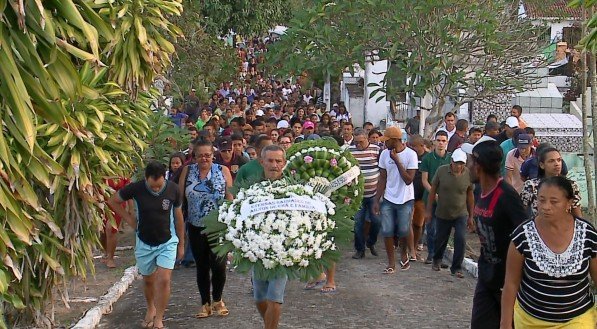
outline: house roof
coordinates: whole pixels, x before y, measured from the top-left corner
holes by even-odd
[[[582,8],[570,8],[568,5],[569,1],[565,0],[549,0],[547,1],[528,1],[524,3],[524,5],[527,17],[531,19],[552,19],[556,18],[565,19],[580,19],[582,16]]]

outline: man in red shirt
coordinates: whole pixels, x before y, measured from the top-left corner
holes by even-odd
[[[219,152],[216,153],[214,162],[221,165],[227,167],[230,171],[234,180],[237,173],[241,166],[247,163],[246,158],[235,153],[232,148],[232,141],[230,137],[222,137],[218,145]]]

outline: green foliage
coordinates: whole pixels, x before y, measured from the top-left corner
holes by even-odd
[[[204,31],[203,23],[204,18],[201,12],[202,1],[186,0],[183,3],[185,9],[181,16],[173,18],[173,22],[185,32],[185,38],[177,41],[176,47],[176,54],[173,59],[173,68],[169,71],[168,76],[172,84],[176,98],[183,99],[191,88],[195,88],[201,94],[206,86],[210,90],[216,90],[220,82],[233,80],[239,68],[240,63],[234,48],[227,46],[224,42],[213,35]]]
[[[294,9],[301,5],[302,1],[274,0],[263,0],[259,1],[243,0],[205,0],[201,2],[201,13],[204,18],[204,22],[205,30],[209,33],[217,35],[226,35],[230,30],[245,36],[262,35],[275,26],[285,22],[291,17]]]
[[[160,112],[155,112],[148,117],[147,123],[151,128],[147,133],[145,140],[147,144],[145,151],[138,166],[138,171],[142,171],[145,163],[152,160],[156,160],[166,165],[169,163],[169,158],[173,153],[182,151],[188,147],[189,143],[189,137],[187,132],[174,124],[169,117]]]
[[[72,0],[26,1],[8,0],[0,2],[0,119],[0,210],[0,301],[0,328],[13,327],[19,321],[45,327],[53,326],[44,312],[54,288],[74,276],[85,277],[93,267],[92,252],[96,246],[106,208],[104,202],[109,190],[105,182],[106,177],[129,175],[145,145],[144,141],[152,95],[142,91],[169,62],[165,60],[173,51],[156,30],[177,31],[165,18],[178,12],[177,0],[125,0],[103,1]],[[125,36],[126,45],[112,44]]]
[[[522,90],[535,79],[527,69],[532,63],[542,65],[536,58],[543,46],[539,40],[540,30],[532,26],[531,22],[519,19],[516,14],[518,4],[504,0],[490,0],[474,1],[444,0],[424,1],[410,0],[392,1],[382,0],[333,2],[325,0],[296,14],[285,36],[270,48],[268,54],[268,63],[285,73],[353,71],[355,63],[363,67],[366,61],[388,60],[390,64],[385,76],[380,84],[369,86],[378,88],[369,97],[381,100],[385,94],[390,99],[398,99],[399,94],[408,93],[420,99],[429,93],[433,100],[431,116],[439,121],[445,102],[448,97],[458,106],[466,102],[501,93],[510,93]]]
[[[587,34],[581,39],[580,44],[583,48],[592,53],[595,54],[597,53],[597,13],[594,9],[597,4],[597,0],[572,0],[569,5],[576,8],[582,7],[586,8],[585,10],[593,8],[593,15],[587,19],[584,23],[587,27]]]

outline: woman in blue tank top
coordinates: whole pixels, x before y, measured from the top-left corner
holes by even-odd
[[[211,249],[207,235],[203,233],[204,225],[203,218],[213,210],[218,208],[225,198],[232,200],[232,195],[227,191],[232,185],[232,179],[230,171],[226,167],[213,163],[214,154],[213,145],[209,142],[198,142],[194,148],[195,162],[184,168],[182,172],[179,187],[184,193],[186,200],[189,241],[197,269],[197,283],[201,298],[202,307],[196,317],[205,318],[215,313],[220,316],[227,316],[229,312],[222,300],[222,294],[226,279],[226,259],[222,257],[217,257]]]

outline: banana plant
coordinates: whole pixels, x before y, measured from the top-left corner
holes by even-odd
[[[139,91],[147,91],[150,87],[156,74],[162,74],[171,64],[171,56],[175,50],[173,42],[184,36],[182,31],[167,19],[168,17],[180,15],[183,9],[182,0],[95,0],[93,5],[104,20],[115,26],[113,35],[104,49],[104,54],[108,59],[107,63],[110,67],[109,78],[124,87],[127,92],[135,94]]]
[[[44,312],[56,288],[73,276],[86,276],[89,269],[93,272],[92,251],[97,244],[108,188],[104,182],[106,177],[132,173],[139,153],[144,150],[150,104],[153,97],[148,88],[155,75],[167,65],[173,49],[159,33],[168,30],[178,35],[179,31],[169,23],[167,16],[179,12],[178,1],[46,0],[42,1],[0,0],[0,280],[0,328],[31,321],[42,327],[54,326]]]

